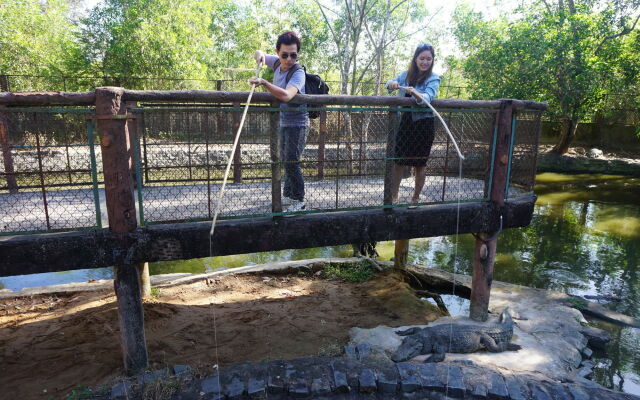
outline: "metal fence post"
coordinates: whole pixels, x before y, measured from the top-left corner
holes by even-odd
[[[324,179],[325,148],[325,144],[327,131],[327,111],[321,111],[319,118],[319,133],[318,144],[317,163],[318,161],[317,169],[318,179]]]
[[[279,103],[272,101],[269,120],[270,144],[271,167],[272,189],[272,213],[276,214],[282,212],[281,174],[281,165],[280,142],[278,131],[278,127],[279,113],[276,111],[279,107]]]
[[[238,140],[237,146],[234,153],[233,166],[233,177],[234,183],[242,183],[242,176],[241,153],[241,144]],[[241,106],[239,102],[234,102],[233,106],[236,110],[233,111],[232,138],[235,136],[240,125],[241,115],[242,114],[239,110]]]
[[[18,187],[15,175],[11,144],[9,138],[9,128],[6,113],[3,112],[4,106],[0,106],[0,144],[2,151],[3,162],[7,186],[11,194],[15,194],[18,193]]]
[[[0,91],[5,92],[9,92],[9,86],[8,75],[2,74],[4,75],[0,75]]]
[[[390,206],[392,205],[392,193],[393,165],[394,161],[392,161],[395,143],[395,120],[397,111],[390,107],[387,117],[387,137],[385,157],[386,159],[385,166],[383,201],[384,206]],[[391,207],[388,207],[386,209],[390,211]]]
[[[488,314],[488,308],[495,261],[497,241],[497,234],[480,233],[476,235],[472,279],[472,287],[470,299],[470,318],[480,321],[486,321]],[[494,148],[495,152],[490,199],[494,206],[496,220],[501,217],[501,211],[504,206],[504,196],[507,179],[508,161],[511,137],[513,109],[513,101],[508,99],[501,101],[499,113],[497,119],[497,133]]]
[[[106,200],[110,232],[117,234],[127,234],[137,227],[133,186],[129,162],[127,120],[118,114],[124,106],[122,102],[123,89],[111,87],[96,88],[96,111],[97,125],[101,146]],[[114,288],[117,296],[121,343],[125,369],[128,374],[136,374],[145,370],[148,366],[148,358],[144,328],[144,319],[140,285],[140,278],[136,264],[126,262],[126,255],[122,264],[114,266]]]

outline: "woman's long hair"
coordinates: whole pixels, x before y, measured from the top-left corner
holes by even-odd
[[[414,87],[426,81],[432,74],[433,66],[435,62],[435,52],[433,46],[430,44],[422,44],[417,47],[415,51],[410,65],[408,69],[407,76],[406,80],[408,85]],[[426,50],[430,51],[434,60],[428,70],[422,73],[418,68],[416,60],[420,54]]]

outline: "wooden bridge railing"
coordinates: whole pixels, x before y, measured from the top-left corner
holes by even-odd
[[[0,276],[116,265],[114,283],[118,301],[124,363],[128,372],[135,373],[147,366],[138,264],[147,261],[191,258],[218,255],[387,240],[396,240],[461,233],[476,233],[471,318],[486,320],[498,230],[529,225],[535,200],[529,186],[520,197],[505,197],[519,172],[532,187],[540,114],[547,104],[516,100],[474,101],[452,100],[434,100],[433,105],[442,112],[488,112],[490,125],[477,130],[488,133],[484,144],[470,141],[470,147],[484,158],[469,157],[464,166],[469,170],[483,171],[480,179],[482,196],[470,198],[459,206],[443,196],[439,203],[414,209],[391,207],[389,193],[390,177],[392,124],[385,125],[388,136],[381,144],[385,152],[378,169],[381,185],[376,206],[340,207],[336,204],[333,212],[326,208],[291,218],[281,218],[279,147],[277,137],[277,104],[269,93],[256,93],[254,103],[270,105],[266,132],[269,154],[270,210],[260,218],[222,220],[216,229],[213,253],[209,251],[208,222],[185,222],[138,226],[144,217],[136,212],[136,190],[143,210],[146,197],[140,193],[144,171],[134,168],[143,164],[148,169],[150,161],[145,149],[139,151],[136,140],[130,140],[134,125],[142,143],[150,128],[149,120],[144,117],[145,125],[131,123],[132,118],[154,112],[154,107],[144,107],[144,103],[223,103],[237,106],[247,98],[245,93],[202,91],[136,91],[119,88],[99,88],[93,93],[0,93],[0,139],[3,145],[5,190],[0,196],[16,196],[13,180],[16,171],[6,167],[12,156],[11,143],[7,143],[8,129],[6,116],[15,107],[95,106],[95,114],[86,116],[95,123],[100,141],[103,180],[109,228],[52,234],[31,234],[0,239]],[[301,104],[342,106],[335,111],[337,116],[355,106],[386,107],[385,120],[392,121],[399,106],[411,107],[414,100],[396,97],[339,96],[317,96],[297,95],[292,102]],[[330,161],[325,151],[328,139],[324,137],[318,140],[317,178],[323,182],[330,174],[326,164]],[[247,175],[251,168],[234,171],[232,179],[239,184],[259,179]],[[443,179],[454,179],[457,167],[448,164],[445,158]],[[209,153],[207,148],[207,185],[211,186]],[[516,135],[519,126],[527,126],[527,135]],[[451,143],[442,141],[446,152],[452,151]],[[527,168],[511,168],[519,162],[526,162]],[[326,128],[327,119],[321,119],[318,126]],[[94,169],[94,190],[99,179]],[[43,197],[46,192],[41,174]],[[41,159],[41,149],[38,145],[37,156]],[[211,205],[211,191],[207,203]]]

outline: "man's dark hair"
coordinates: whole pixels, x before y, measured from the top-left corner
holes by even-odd
[[[289,31],[279,35],[276,44],[276,50],[278,50],[279,51],[282,44],[289,45],[295,44],[297,46],[297,50],[299,53],[300,49],[300,41],[299,37],[293,32]]]

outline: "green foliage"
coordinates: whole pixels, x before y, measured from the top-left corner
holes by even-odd
[[[88,17],[83,20],[83,27],[79,38],[89,62],[90,70],[100,75],[123,77],[112,84],[134,88],[143,88],[150,83],[138,80],[132,80],[131,77],[160,77],[180,79],[206,79],[213,42],[210,31],[215,3],[211,0],[194,1],[176,0],[108,0],[93,9]],[[155,89],[166,87],[175,88],[175,82],[152,81]],[[185,87],[197,85],[186,82]]]
[[[363,260],[362,262],[350,264],[338,264],[328,263],[323,270],[323,276],[330,279],[336,279],[353,282],[363,282],[372,279],[375,273],[373,269],[367,261]]]
[[[0,2],[0,56],[0,73],[6,73],[26,75],[41,75],[41,79],[15,77],[12,82],[14,86],[28,89],[59,84],[57,76],[63,74],[81,60],[80,50],[74,39],[75,27],[68,19],[69,11],[66,0],[49,0],[45,2],[37,0],[15,0]]]
[[[454,33],[466,57],[461,61],[466,79],[473,86],[472,98],[510,98],[529,99],[549,102],[549,111],[559,120],[572,122],[566,125],[568,130],[580,121],[590,116],[602,106],[604,92],[620,86],[620,82],[637,81],[637,70],[640,66],[634,39],[630,36],[616,34],[626,22],[622,14],[636,12],[632,9],[618,9],[609,4],[587,1],[575,2],[575,8],[569,8],[561,2],[557,4],[534,1],[522,5],[510,19],[504,17],[488,20],[465,5],[458,6],[454,13]]]

